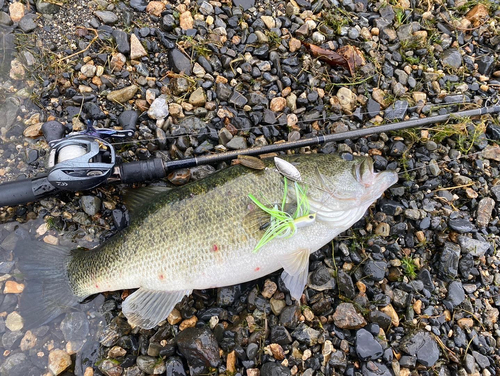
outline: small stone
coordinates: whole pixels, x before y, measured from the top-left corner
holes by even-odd
[[[38,123],[27,127],[23,132],[23,135],[26,137],[35,138],[43,136],[42,128],[43,124],[44,123]]]
[[[85,77],[90,78],[94,77],[96,73],[96,66],[92,64],[86,64],[81,67],[80,71]]]
[[[130,58],[133,60],[140,59],[140,58],[148,55],[147,51],[145,49],[138,38],[135,34],[131,34],[130,39],[130,50],[131,50],[130,54]]]
[[[179,326],[179,330],[182,331],[188,328],[192,328],[195,327],[196,323],[198,320],[199,319],[195,316],[192,317],[181,322]]]
[[[268,29],[272,29],[276,27],[276,23],[274,18],[270,16],[261,16],[261,18],[264,23],[268,28]]]
[[[486,76],[490,76],[493,72],[493,71],[495,64],[495,60],[494,56],[487,55],[483,55],[478,61],[477,59],[478,67],[478,72],[483,75]]]
[[[118,20],[118,18],[116,14],[110,11],[96,11],[95,14],[104,24],[113,24],[117,22]]]
[[[403,120],[404,117],[408,108],[408,102],[403,100],[399,100],[395,102],[394,103],[394,104],[387,108],[385,114],[384,119],[387,120]]]
[[[201,4],[199,9],[202,14],[206,15],[206,16],[214,13],[214,8],[209,2],[205,1]]]
[[[472,354],[475,359],[477,363],[481,368],[482,369],[484,369],[490,366],[490,362],[488,358],[482,354],[476,351],[472,351]]]
[[[110,92],[107,96],[107,99],[114,102],[123,103],[133,98],[135,94],[138,90],[138,86],[134,85],[130,85],[132,86],[125,87],[125,88]]]
[[[340,104],[344,110],[348,112],[352,112],[354,109],[357,103],[357,97],[355,93],[354,93],[349,89],[345,87],[341,87],[338,91],[337,93],[337,97],[339,101]]]
[[[388,223],[382,222],[378,224],[375,229],[375,234],[379,235],[383,237],[386,237],[390,235],[390,226]]]
[[[417,357],[418,362],[427,367],[432,367],[436,363],[439,358],[439,348],[435,340],[431,337],[429,333],[423,332],[422,331],[415,334],[410,335],[403,340],[402,345],[402,349],[408,354]]]
[[[263,376],[290,376],[291,374],[290,368],[284,366],[278,363],[274,362],[268,362],[263,364],[260,370],[260,375]]]
[[[116,42],[118,51],[123,54],[129,54],[130,52],[130,45],[128,35],[127,33],[121,30],[115,29],[112,34]]]
[[[427,97],[426,93],[422,92],[417,92],[417,91],[412,93],[412,96],[416,104],[420,102],[424,104],[426,103]]]
[[[375,281],[381,281],[384,279],[386,271],[387,271],[387,263],[383,261],[376,261],[370,260],[365,264],[364,268],[364,272],[366,276]]]
[[[270,301],[271,309],[276,316],[279,316],[282,311],[286,306],[286,302],[284,300],[274,299],[272,297]]]
[[[488,197],[482,199],[481,200],[478,205],[476,223],[479,228],[483,228],[488,226],[489,223],[491,218],[492,212],[495,206],[495,202],[492,198]]]
[[[176,103],[170,103],[168,108],[169,110],[170,115],[175,118],[183,118],[184,116],[182,106]]]
[[[146,8],[146,12],[153,15],[157,17],[160,17],[163,11],[165,10],[166,6],[163,2],[159,1],[150,1],[147,6]]]
[[[295,38],[291,38],[289,42],[289,49],[291,53],[298,51],[301,47],[302,44],[301,41]]]
[[[111,358],[119,358],[125,356],[127,352],[126,350],[119,346],[113,346],[108,352],[108,357]]]
[[[378,343],[370,332],[364,329],[359,329],[356,333],[356,352],[360,359],[364,361],[371,360],[375,360],[381,358],[383,354],[382,346]]]
[[[302,323],[292,332],[291,336],[299,341],[307,344],[310,346],[312,346],[316,344],[318,340],[320,333],[320,332],[310,327],[303,323]]]
[[[189,84],[186,78],[182,77],[175,77],[171,79],[170,83],[170,87],[174,95],[178,96],[182,95],[188,91],[189,89]]]
[[[191,375],[195,369],[197,374],[208,372],[209,368],[218,367],[220,360],[219,349],[217,341],[212,332],[207,328],[188,328],[176,335],[176,343],[180,352],[186,359],[191,370]]]
[[[235,150],[247,149],[247,143],[245,138],[241,136],[235,136],[228,142],[226,146],[230,149]]]
[[[5,283],[4,292],[4,294],[17,294],[21,293],[24,289],[25,286],[23,284],[15,282],[15,281],[10,280]]]
[[[385,100],[385,96],[386,94],[384,91],[384,90],[378,88],[374,88],[372,94],[372,98],[377,102],[384,108],[388,105],[387,104]]]
[[[23,17],[24,17],[25,13],[25,6],[20,2],[15,2],[11,4],[10,3],[9,10],[10,18],[11,18],[13,22],[20,22]]]
[[[182,321],[182,317],[180,311],[175,308],[174,308],[169,315],[167,319],[167,320],[170,325],[173,325],[177,324]]]
[[[25,33],[29,33],[33,31],[37,28],[37,25],[35,21],[36,17],[36,15],[32,14],[28,14],[23,17],[19,22],[19,26]],[[28,59],[27,58],[27,62],[29,66],[33,66],[35,62]],[[28,56],[32,54],[27,51],[25,51],[25,55]]]
[[[171,68],[175,73],[179,73],[183,72],[185,75],[190,76],[192,71],[191,60],[183,53],[179,49],[176,48],[169,50],[168,57],[168,61]]]
[[[36,7],[38,12],[42,14],[55,14],[59,12],[60,7],[61,6],[51,2],[46,2],[42,0],[36,0]]]
[[[274,358],[281,361],[282,360],[285,358],[285,354],[283,349],[280,344],[274,343],[269,345],[272,354]]]
[[[97,214],[100,210],[101,206],[101,199],[95,196],[82,196],[81,200],[80,201],[82,208],[88,215],[93,216]]]
[[[151,119],[160,120],[158,119],[163,119],[169,115],[169,105],[167,102],[166,98],[163,96],[159,96],[161,97],[156,98],[151,105],[148,111],[148,115]]]
[[[448,49],[443,52],[443,55],[441,60],[443,65],[443,66],[447,66],[452,68],[455,69],[459,69],[462,64],[462,57],[460,53],[457,49]]]
[[[355,309],[353,304],[349,303],[340,303],[337,307],[335,312],[333,316],[334,324],[338,327],[342,329],[358,329],[363,327],[367,324],[363,316],[358,313]]]
[[[130,2],[130,6],[134,9],[140,12],[146,11],[144,10],[146,9],[148,2],[148,0],[131,0]]]
[[[450,219],[448,222],[448,226],[449,224],[450,228],[459,233],[465,233],[472,232],[474,229],[474,225],[464,218],[458,218],[454,219]]]
[[[237,358],[236,353],[233,349],[227,356],[226,363],[226,368],[227,372],[231,374],[235,374],[236,372],[236,362]]]
[[[271,111],[277,112],[281,112],[286,106],[287,102],[285,98],[281,97],[276,97],[271,100],[270,107]]]
[[[445,301],[450,302],[453,308],[461,304],[465,299],[465,292],[460,281],[452,281],[448,287],[448,293],[447,297]]]
[[[398,327],[399,325],[399,317],[397,313],[391,304],[387,305],[387,306],[380,308],[380,311],[384,313],[390,317],[392,322],[393,326]]]
[[[180,25],[181,29],[186,30],[193,29],[194,20],[190,11],[186,11],[182,13],[181,14],[179,20]]]
[[[484,150],[483,148],[482,154],[484,158],[497,161],[500,161],[500,146],[496,145],[488,145]]]
[[[68,368],[72,363],[70,355],[62,350],[56,349],[49,352],[48,363],[48,369],[56,376],[60,374]]]
[[[21,351],[27,351],[31,349],[36,346],[37,342],[37,337],[31,332],[33,331],[28,330],[25,334],[21,341],[20,346]]]
[[[490,247],[489,243],[485,241],[481,241],[464,236],[459,236],[458,240],[461,248],[463,252],[471,253],[475,257],[481,257],[487,252]]]
[[[17,59],[13,59],[11,62],[11,68],[9,74],[10,78],[14,80],[20,80],[24,79],[25,75],[25,70],[23,64]]]
[[[126,57],[121,53],[114,53],[111,58],[110,65],[111,69],[118,72],[121,71],[126,62]]]
[[[136,358],[137,365],[141,371],[145,372],[147,374],[154,374],[155,367],[157,363],[157,359],[153,357],[149,356],[141,355]]]
[[[233,5],[236,7],[240,7],[245,11],[255,6],[255,0],[233,0]]]
[[[21,330],[23,327],[23,321],[21,316],[15,311],[7,315],[7,317],[5,321],[5,325],[10,331],[15,332]]]
[[[436,160],[432,159],[429,163],[428,167],[429,173],[433,176],[438,176],[441,172],[441,170],[438,163],[437,164]],[[428,141],[427,145],[429,143]]]
[[[204,92],[203,88],[200,87],[197,89],[192,93],[191,94],[189,98],[189,103],[195,107],[204,106],[206,102],[205,92]]]
[[[473,328],[474,320],[471,318],[462,318],[458,320],[457,319],[457,324],[458,324],[460,328],[467,328],[471,329]]]
[[[200,64],[196,62],[193,67],[193,74],[200,78],[202,78],[205,76],[206,72],[205,70]]]
[[[272,297],[276,291],[277,290],[277,286],[276,283],[268,279],[268,280],[265,281],[263,289],[261,293],[262,295],[263,296],[268,299]]]
[[[247,103],[248,101],[246,97],[239,92],[235,90],[234,91],[230,99],[229,98],[229,102],[237,107],[241,107],[240,108],[244,107]]]
[[[101,372],[106,376],[121,376],[123,372],[123,370],[121,366],[115,364],[115,362],[109,359],[105,359],[100,363],[98,367]],[[134,366],[136,367],[131,367],[132,370],[138,366]],[[130,373],[134,375],[133,371]],[[137,371],[140,372],[140,370]]]

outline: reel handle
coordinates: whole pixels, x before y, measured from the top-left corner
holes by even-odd
[[[49,182],[46,176],[33,179],[24,179],[0,184],[0,207],[5,206],[14,206],[36,201],[44,197],[57,193],[58,189]]]

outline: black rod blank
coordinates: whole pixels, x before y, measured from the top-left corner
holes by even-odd
[[[295,141],[286,142],[240,150],[236,150],[222,153],[180,160],[163,162],[166,170],[186,168],[213,163],[217,163],[237,158],[240,155],[257,155],[283,151],[293,149],[321,144],[336,141],[342,141],[348,139],[353,139],[379,133],[395,131],[439,123],[444,122],[453,117],[470,117],[496,113],[500,113],[500,103],[492,106],[429,117],[409,120],[405,121],[378,126],[327,135],[321,135]]]

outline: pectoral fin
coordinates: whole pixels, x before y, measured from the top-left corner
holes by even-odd
[[[284,270],[281,277],[286,286],[290,292],[291,296],[298,301],[299,301],[307,282],[310,250],[308,249],[300,249],[283,257],[282,264]]]
[[[128,297],[122,305],[122,311],[127,318],[130,324],[146,329],[150,329],[154,327],[163,320],[166,319],[177,303],[181,301],[185,295],[189,295],[192,290],[174,291],[170,292],[166,291],[160,291],[148,290],[144,288],[140,288]]]

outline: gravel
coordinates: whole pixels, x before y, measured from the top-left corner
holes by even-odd
[[[357,224],[311,256],[308,285],[299,304],[292,300],[277,272],[258,280],[217,289],[198,291],[180,303],[165,323],[149,331],[130,327],[121,314],[122,292],[110,292],[82,305],[82,311],[68,313],[41,328],[25,328],[17,304],[23,281],[12,252],[17,239],[29,238],[65,246],[93,248],[126,226],[130,216],[122,200],[123,186],[105,186],[82,193],[65,193],[21,206],[0,209],[0,348],[0,375],[80,374],[91,375],[199,374],[272,375],[348,375],[471,374],[494,375],[500,373],[500,296],[498,204],[500,197],[500,118],[495,114],[479,118],[458,118],[432,128],[380,134],[291,151],[295,153],[339,153],[348,160],[355,155],[371,155],[378,170],[397,169],[400,178]],[[500,86],[499,30],[500,11],[496,2],[438,3],[340,1],[257,2],[253,0],[178,2],[145,1],[49,2],[38,0],[29,5],[0,0],[0,151],[0,183],[47,173],[48,141],[85,128],[85,120],[97,120],[97,127],[133,130],[132,140],[115,140],[118,160],[123,163],[155,157],[170,160],[307,138],[399,121],[445,114],[483,106]],[[331,65],[311,54],[302,41],[333,51],[355,45],[366,62],[351,73],[346,67]],[[164,184],[182,185],[228,166],[228,162],[173,172]]]

